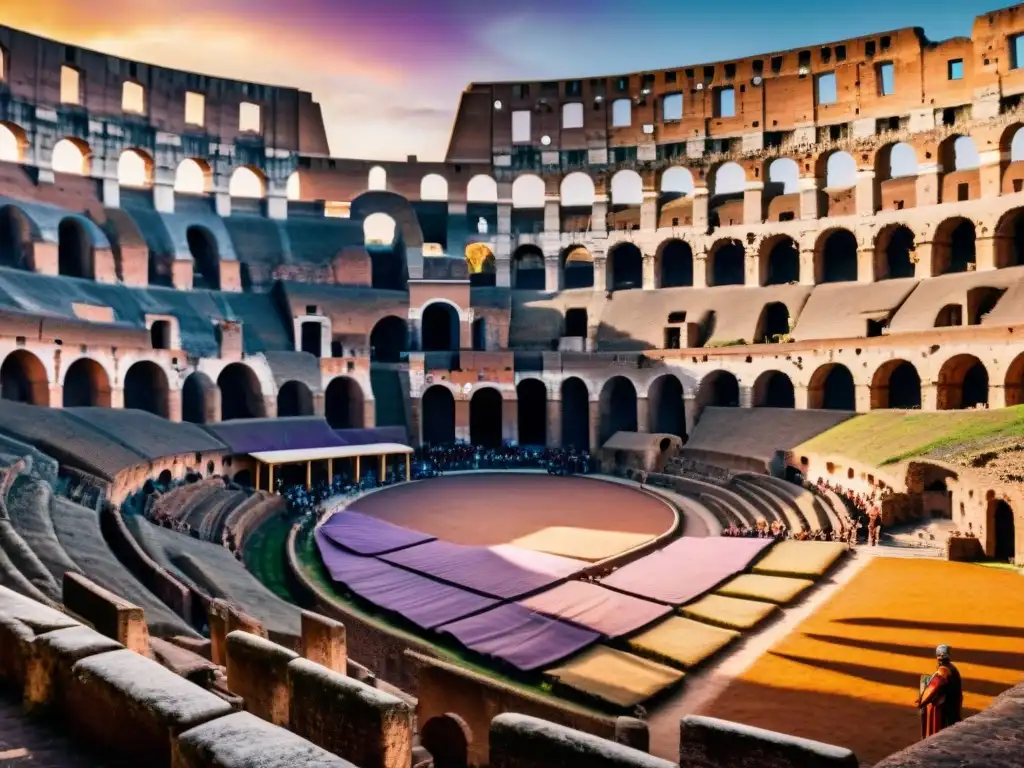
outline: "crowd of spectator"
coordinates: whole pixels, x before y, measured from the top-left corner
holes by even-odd
[[[458,471],[488,469],[545,469],[549,474],[558,475],[583,474],[594,471],[595,467],[590,452],[567,448],[543,448],[510,444],[495,449],[467,443],[456,443],[451,445],[425,446],[417,450],[413,470],[414,479],[436,476],[448,471]]]
[[[845,488],[839,483],[832,482],[820,477],[814,487],[821,496],[830,491],[840,499],[847,511],[843,515],[838,509],[840,530],[832,532],[832,540],[846,542],[852,549],[860,540],[862,530],[867,544],[877,546],[880,541],[882,530],[881,505],[884,498],[890,494],[891,490],[887,488],[880,490],[873,487],[870,493],[864,493]]]

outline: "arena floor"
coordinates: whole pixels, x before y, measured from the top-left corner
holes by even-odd
[[[502,472],[453,475],[392,487],[369,495],[351,506],[354,510],[455,543],[486,546],[511,543],[528,548],[588,560],[597,560],[622,552],[671,529],[675,514],[662,502],[645,493],[618,484],[591,479],[534,474]]]
[[[953,562],[876,557],[828,602],[761,658],[700,713],[852,748],[866,767],[920,739],[920,719],[915,703],[921,674],[929,674],[935,669],[934,648],[948,643],[963,677],[965,717],[987,706],[995,696],[1024,679],[1024,580],[1018,573]]]

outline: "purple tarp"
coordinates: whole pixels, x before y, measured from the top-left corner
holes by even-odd
[[[717,537],[700,538],[684,537],[661,549],[621,568],[602,580],[603,584],[621,591],[676,606],[684,604],[703,594],[731,576],[745,569],[749,563],[773,543],[772,539]]]
[[[242,419],[205,425],[206,430],[237,454],[284,450],[297,450],[330,447],[368,445],[378,443],[406,443],[405,431],[401,428],[388,427],[365,429],[353,429],[333,430],[323,417],[286,417],[278,418]]]
[[[503,599],[514,599],[543,588],[586,568],[589,563],[505,544],[490,547],[460,545],[442,541],[433,541],[381,556],[386,561],[458,586]]]
[[[357,554],[371,556],[395,551],[407,547],[432,541],[435,537],[350,510],[334,513],[319,530],[335,543]]]
[[[600,634],[532,612],[518,604],[505,604],[477,615],[439,627],[438,632],[449,634],[467,648],[477,653],[501,660],[523,671],[531,671],[557,662],[590,645],[600,639]]]
[[[609,638],[616,638],[634,631],[672,612],[672,607],[617,592],[589,582],[570,581],[524,600],[519,604],[533,611],[573,623],[599,633]]]
[[[395,612],[423,629],[429,629],[496,605],[495,600],[437,582],[383,562],[379,559],[351,554],[340,548],[318,530],[316,538],[321,557],[333,579],[343,584],[354,593],[379,607]]]

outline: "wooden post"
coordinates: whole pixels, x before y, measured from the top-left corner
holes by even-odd
[[[333,457],[328,458],[328,464],[329,484],[333,484],[334,473],[333,470]]]
[[[386,455],[382,454],[380,457],[380,483],[383,484],[386,476]]]
[[[311,467],[312,461],[307,459],[306,484],[306,489],[311,491]]]
[[[411,454],[406,453],[405,457],[406,481],[407,482],[411,480]]]
[[[355,481],[357,485],[360,478],[360,456],[356,455],[355,458]]]
[[[268,464],[268,470],[269,474],[268,481],[268,490],[270,493],[274,493],[274,464],[270,463],[272,464]]]

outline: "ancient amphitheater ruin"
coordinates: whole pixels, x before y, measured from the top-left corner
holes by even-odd
[[[876,766],[1021,766],[1024,752],[1024,464],[1024,5],[977,16],[968,37],[935,42],[917,27],[727,61],[577,80],[470,84],[461,96],[445,161],[372,162],[331,157],[320,106],[308,92],[155,67],[0,26],[0,680],[0,759],[28,758],[39,765],[601,768]],[[591,460],[596,477],[564,479],[565,519],[549,511],[523,468],[469,489],[451,519],[382,521],[372,504],[430,508],[431,479],[408,487],[425,447],[465,443],[485,452],[518,445]],[[900,650],[947,641],[964,650],[966,721],[919,743],[912,698],[927,664]],[[279,489],[333,482],[337,468],[396,488],[331,498],[318,515],[296,516]],[[851,553],[838,540],[870,499],[887,539]],[[809,541],[740,540],[722,533],[769,524]],[[935,587],[963,613],[961,622],[929,623]],[[483,508],[503,519],[456,541]],[[489,573],[473,548],[520,570]],[[771,665],[786,667],[792,686],[776,686]],[[534,641],[560,632],[561,652]],[[577,609],[593,599],[615,618]]]

